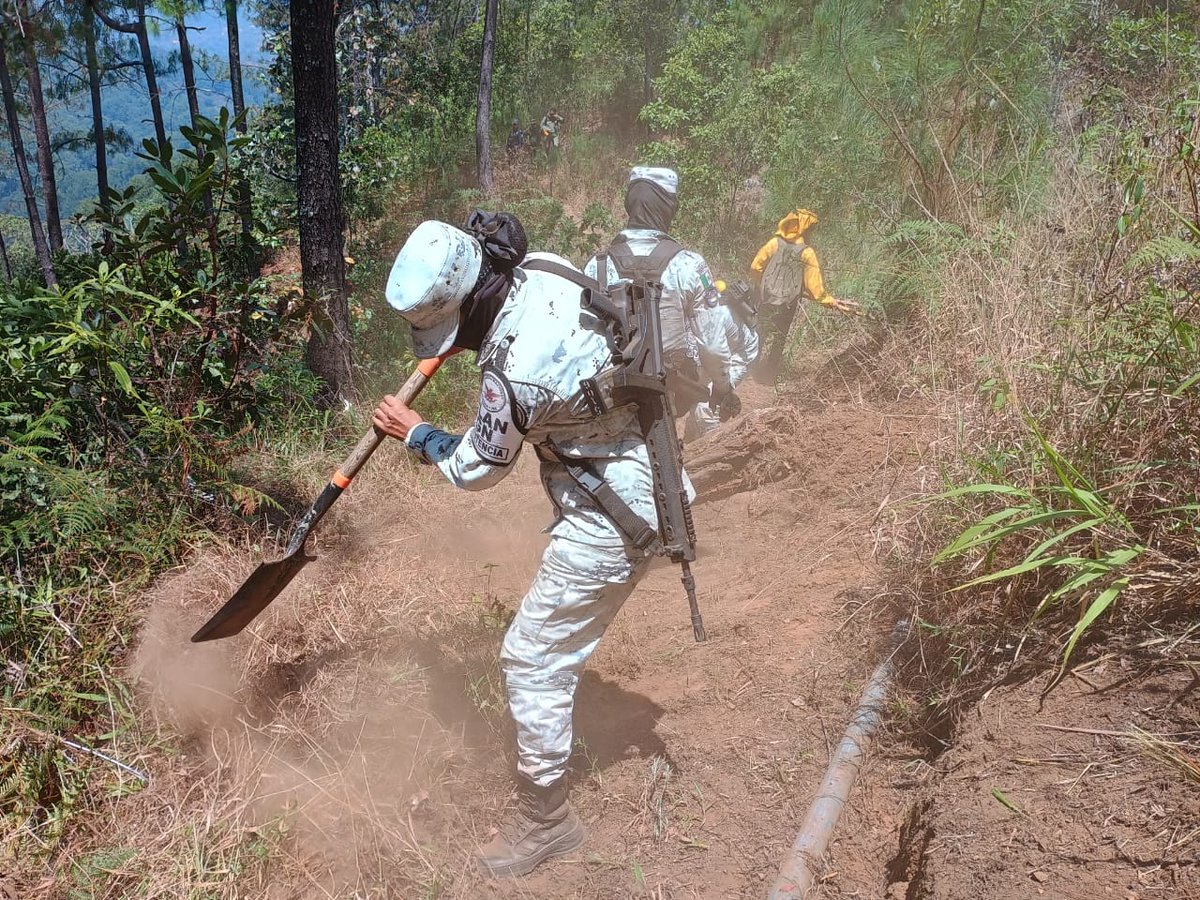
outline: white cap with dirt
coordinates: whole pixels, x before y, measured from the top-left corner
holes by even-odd
[[[670,168],[662,167],[636,166],[630,172],[630,183],[641,180],[649,181],[671,194],[677,194],[679,179],[677,172]]]
[[[482,263],[482,251],[477,241],[468,234],[443,222],[425,220],[414,230],[397,256],[390,273],[385,290],[386,299],[412,326],[413,353],[419,358],[432,358],[448,351],[453,345],[458,333],[460,307],[476,283]]]

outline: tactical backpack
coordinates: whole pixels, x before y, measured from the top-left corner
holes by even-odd
[[[659,313],[664,357],[667,369],[668,386],[677,414],[682,415],[696,404],[709,398],[709,392],[701,375],[695,341],[688,329],[689,314],[679,296],[668,300],[664,295],[659,305]],[[664,272],[674,258],[684,248],[670,236],[662,238],[652,253],[640,256],[633,252],[624,236],[619,236],[610,246],[596,256],[596,281],[606,292],[610,285],[619,280],[650,285],[661,285]]]
[[[805,294],[804,275],[807,264],[803,259],[803,253],[808,249],[805,243],[796,244],[779,237],[780,247],[768,262],[763,274],[762,286],[766,302],[784,303],[798,299]]]
[[[696,558],[696,535],[682,459],[682,448],[673,419],[677,409],[663,345],[660,282],[624,278],[605,286],[580,272],[549,259],[525,260],[525,269],[555,274],[581,287],[580,310],[596,317],[606,331],[613,354],[609,367],[580,382],[581,393],[591,413],[597,417],[617,408],[634,407],[645,443],[653,484],[653,496],[659,526],[655,529],[623,500],[589,460],[569,457],[550,442],[539,444],[537,453],[542,460],[557,460],[579,487],[608,517],[634,548],[667,557],[682,566],[681,580],[688,600],[695,641],[707,640],[690,565]]]

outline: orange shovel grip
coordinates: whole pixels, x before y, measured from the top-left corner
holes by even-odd
[[[418,363],[417,370],[427,379],[432,378],[442,364],[452,356],[462,351],[463,348],[456,347],[452,347],[447,352],[439,356],[422,360]]]

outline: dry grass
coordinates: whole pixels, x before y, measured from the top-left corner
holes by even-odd
[[[117,758],[149,773],[150,784],[131,796],[137,780],[112,768],[94,809],[70,823],[60,851],[50,860],[25,859],[16,868],[22,898],[440,896],[464,875],[473,845],[486,838],[474,821],[487,821],[505,782],[495,652],[514,586],[492,578],[488,560],[527,556],[534,542],[524,534],[491,541],[487,527],[455,530],[464,510],[439,508],[447,496],[396,447],[387,447],[322,525],[312,543],[320,558],[243,635],[228,641],[191,646],[186,637],[233,591],[260,553],[223,544],[207,547],[148,595],[146,621],[127,671],[138,692],[138,723],[111,750]],[[481,765],[476,749],[491,746],[491,762]],[[450,535],[461,550],[443,546]]]
[[[923,623],[908,672],[911,689],[933,707],[935,721],[952,713],[1002,678],[1021,678],[1058,663],[1074,638],[1128,647],[1149,633],[1180,636],[1159,663],[1194,655],[1196,645],[1186,632],[1200,591],[1195,508],[1200,482],[1200,394],[1186,380],[1198,359],[1190,328],[1198,320],[1196,302],[1200,271],[1194,261],[1151,259],[1137,253],[1154,234],[1176,234],[1195,211],[1186,198],[1190,164],[1169,161],[1177,136],[1168,123],[1159,122],[1157,142],[1149,146],[1141,172],[1148,198],[1138,224],[1120,238],[1112,226],[1130,208],[1110,186],[1120,152],[1119,136],[1103,148],[1099,165],[1077,147],[1066,148],[1055,157],[1053,177],[1038,213],[1009,228],[969,217],[965,238],[952,240],[946,264],[939,267],[938,302],[925,322],[927,340],[920,348],[929,372],[928,391],[943,412],[927,473],[932,491],[963,484],[999,483],[1030,492],[1048,510],[1067,508],[1066,497],[1095,499],[1100,523],[1061,540],[1062,554],[1083,562],[1125,548],[1133,558],[1085,588],[1056,596],[1072,570],[1067,562],[958,590],[966,582],[1015,565],[1076,518],[1019,531],[931,566],[929,561],[973,523],[1016,502],[1009,496],[979,493],[913,507],[893,545],[899,601]],[[1107,587],[1115,601],[1086,629],[1078,624]]]

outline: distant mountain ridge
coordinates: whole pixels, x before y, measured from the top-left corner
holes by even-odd
[[[133,148],[109,147],[109,183],[119,190],[145,169],[145,162],[136,156],[143,139],[155,136],[145,86],[139,69],[130,71],[137,84],[106,85],[101,92],[105,121],[110,127],[127,132],[133,141]],[[202,114],[213,117],[223,105],[233,109],[228,78],[227,37],[224,16],[219,11],[207,10],[188,17],[189,41],[195,62],[199,104]],[[64,218],[75,215],[97,198],[94,148],[88,143],[58,150],[55,155],[60,207]],[[242,8],[238,14],[245,99],[248,107],[263,106],[271,94],[258,74],[266,57],[261,48],[263,33]],[[48,116],[52,142],[58,142],[68,135],[91,133],[91,112],[89,98],[85,89],[64,100],[48,102]],[[177,65],[172,72],[160,72],[158,78],[167,133],[178,136],[178,126],[188,123],[189,113],[182,72]],[[24,202],[15,171],[0,171],[0,213],[26,217]],[[158,33],[151,32],[151,44],[156,60],[164,63],[179,50],[174,28],[162,16],[155,16]],[[32,175],[36,178],[35,147],[31,123],[22,120],[23,137]],[[9,150],[6,131],[2,143]]]

